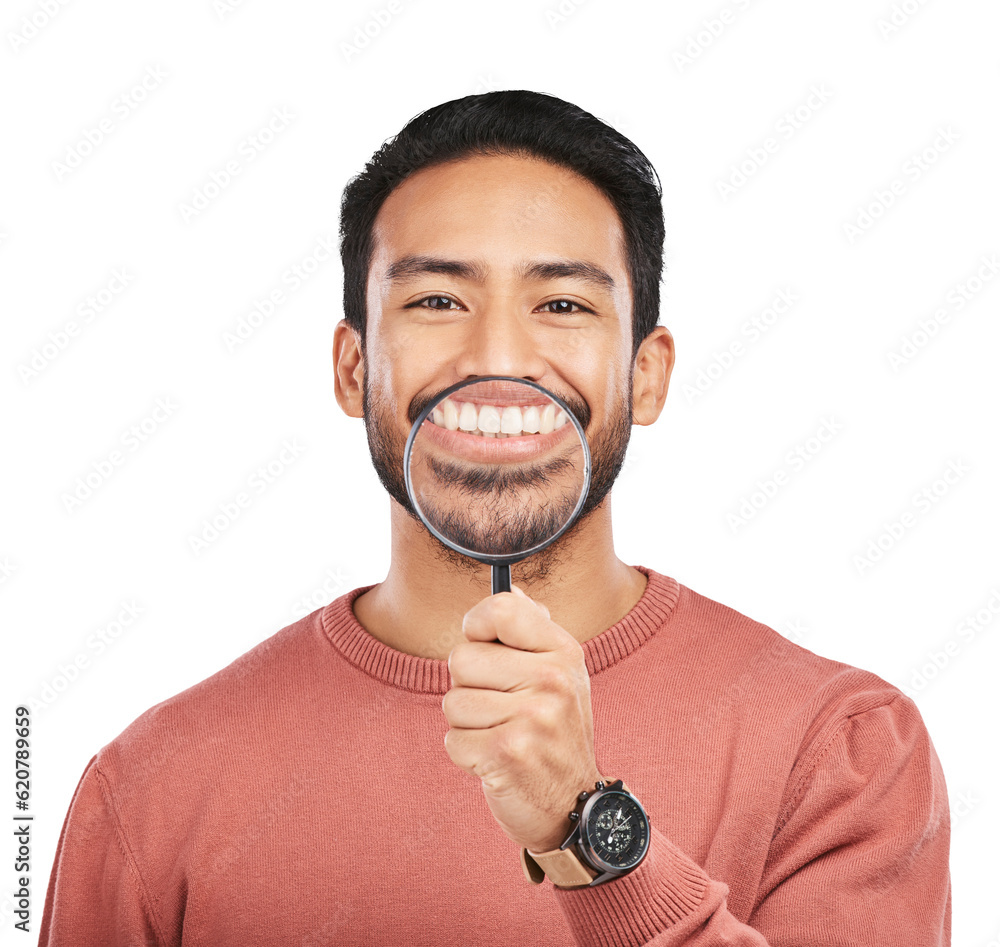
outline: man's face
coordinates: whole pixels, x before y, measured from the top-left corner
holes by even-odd
[[[613,205],[595,185],[566,168],[529,158],[479,156],[424,169],[405,180],[385,201],[374,226],[374,251],[367,287],[367,333],[364,363],[364,416],[373,463],[388,492],[410,515],[415,515],[405,489],[402,462],[407,434],[423,408],[448,386],[477,376],[503,375],[534,380],[566,401],[582,424],[592,452],[592,486],[578,523],[606,497],[624,461],[632,420],[632,298],[621,225]],[[445,555],[458,565],[472,561]]]

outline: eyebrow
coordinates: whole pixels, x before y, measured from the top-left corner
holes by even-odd
[[[385,280],[393,282],[405,282],[427,274],[447,275],[481,284],[485,282],[489,271],[489,267],[477,262],[453,260],[426,256],[407,256],[393,262],[388,268]],[[575,260],[556,260],[552,261],[541,261],[523,265],[518,272],[521,278],[531,280],[547,280],[561,278],[577,279],[608,291],[614,291],[615,282],[611,275],[601,268],[588,262]]]
[[[385,280],[395,282],[405,282],[427,274],[435,274],[448,275],[479,283],[486,282],[487,269],[476,263],[425,256],[407,256],[393,262],[388,268]]]

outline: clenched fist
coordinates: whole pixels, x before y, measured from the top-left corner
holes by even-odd
[[[601,777],[595,761],[589,675],[580,643],[551,619],[549,611],[516,587],[512,591],[488,596],[467,612],[462,623],[466,640],[453,647],[448,659],[452,685],[441,704],[450,728],[445,739],[446,751],[457,766],[481,780],[485,798],[497,823],[512,840],[536,853],[558,848],[573,825],[567,817],[582,790],[591,791]]]

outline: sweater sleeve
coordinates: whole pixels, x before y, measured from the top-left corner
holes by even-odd
[[[87,765],[76,789],[63,825],[50,877],[40,928],[38,947],[160,947],[164,942],[157,934],[134,862],[122,838],[107,793],[107,787],[98,769],[95,756]]]
[[[797,947],[804,944],[827,947],[949,947],[952,900],[948,865],[950,826],[944,773],[918,710],[911,699],[900,693],[887,703],[847,717],[809,749],[792,777],[751,912],[743,924],[727,908],[728,885],[708,874],[653,826],[649,852],[641,867],[621,878],[593,888],[556,889],[556,897],[578,944],[617,947],[648,944],[658,947]]]

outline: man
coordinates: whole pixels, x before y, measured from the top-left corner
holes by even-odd
[[[341,208],[346,318],[334,330],[337,403],[352,417],[364,418],[374,465],[392,500],[392,561],[384,582],[354,590],[273,636],[212,677],[145,713],[90,761],[70,806],[49,888],[40,944],[404,944],[946,945],[950,939],[949,821],[944,774],[917,709],[903,693],[871,673],[820,657],[648,567],[629,567],[613,551],[609,492],[623,461],[631,425],[655,422],[665,402],[674,356],[671,335],[657,323],[663,223],[656,173],[631,142],[580,108],[538,93],[511,91],[468,96],[417,115],[347,187]],[[591,491],[580,520],[551,547],[514,567],[515,590],[491,596],[489,568],[444,547],[417,520],[404,487],[402,457],[406,435],[424,407],[455,382],[491,374],[532,380],[566,400],[585,427],[594,460]],[[599,853],[563,843],[603,798],[604,862],[621,852],[636,857],[623,873],[602,871]],[[664,525],[651,502],[650,527]]]

